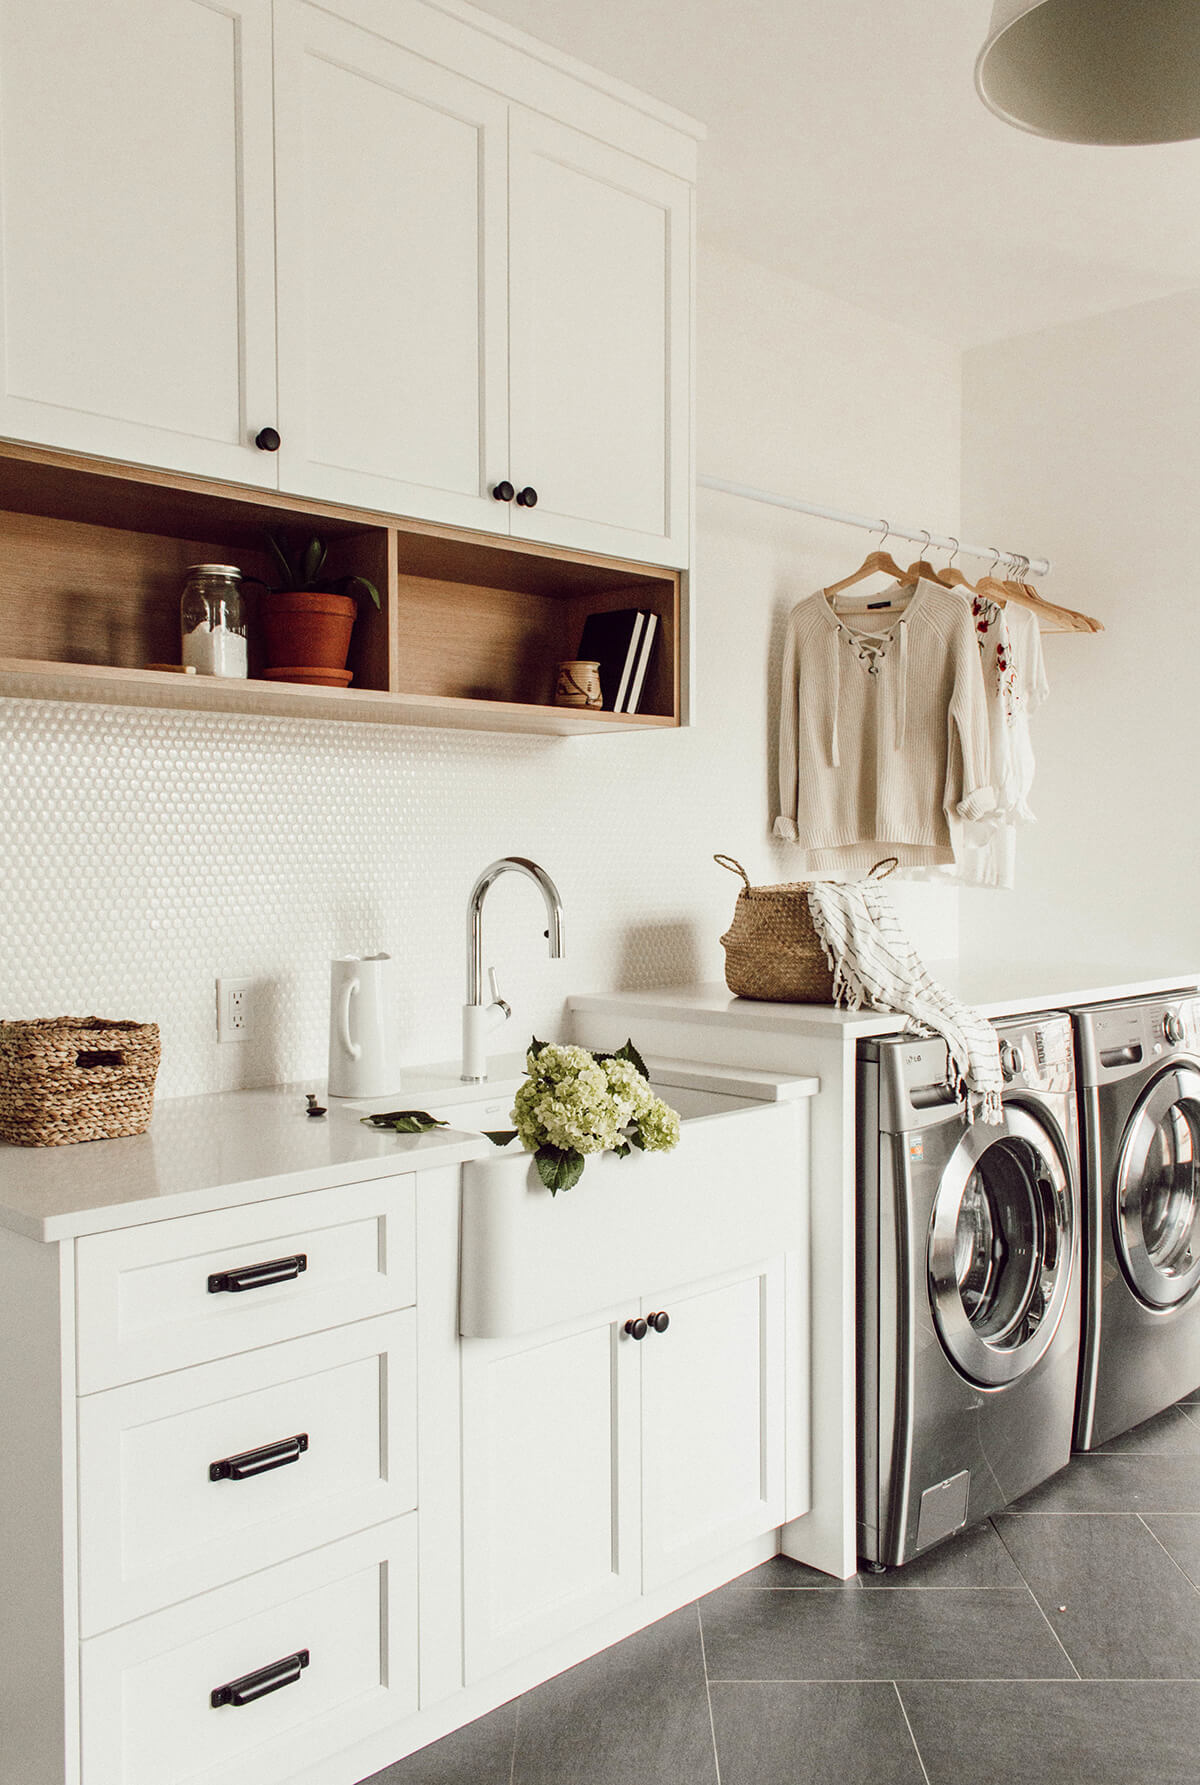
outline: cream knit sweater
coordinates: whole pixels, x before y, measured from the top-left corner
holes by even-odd
[[[805,852],[802,872],[859,874],[884,855],[897,855],[901,866],[924,866],[954,861],[949,816],[976,820],[995,803],[990,781],[986,695],[971,613],[961,595],[921,578],[900,616],[839,618],[822,590],[797,605],[790,616],[783,663],[779,755],[780,808],[774,834],[800,844]]]

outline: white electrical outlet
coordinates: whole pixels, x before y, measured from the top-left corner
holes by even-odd
[[[254,1030],[254,981],[248,978],[218,977],[216,981],[217,1005],[217,1036],[219,1042],[239,1042],[249,1039]]]

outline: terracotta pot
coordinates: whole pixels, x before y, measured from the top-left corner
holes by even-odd
[[[267,667],[272,668],[302,667],[333,672],[344,671],[358,605],[352,596],[310,591],[272,591],[261,600],[260,611]]]

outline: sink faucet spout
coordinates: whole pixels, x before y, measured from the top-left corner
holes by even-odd
[[[486,1081],[486,1034],[509,1018],[511,1011],[496,989],[494,972],[491,976],[492,1003],[484,1003],[483,991],[482,911],[487,892],[500,875],[509,871],[521,873],[534,881],[542,892],[548,920],[547,935],[550,958],[563,957],[563,915],[561,898],[553,880],[540,865],[526,858],[511,856],[492,862],[479,876],[471,892],[467,910],[467,969],[466,1002],[463,1008],[463,1053],[462,1078],[465,1083]]]

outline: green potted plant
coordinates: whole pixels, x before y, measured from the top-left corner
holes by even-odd
[[[283,534],[267,533],[266,537],[276,573],[276,585],[267,585],[259,602],[268,679],[297,681],[328,686],[347,686],[353,674],[345,668],[359,593],[368,595],[378,610],[382,606],[378,589],[369,579],[356,573],[332,578],[326,571],[327,547],[316,535],[303,544],[294,544]]]

